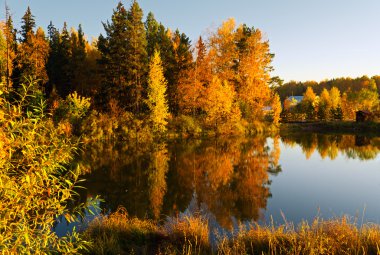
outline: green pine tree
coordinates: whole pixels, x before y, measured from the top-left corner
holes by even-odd
[[[100,35],[98,39],[98,49],[101,55],[99,62],[100,70],[103,79],[101,89],[97,96],[97,104],[101,105],[105,105],[111,97],[111,96],[119,101],[120,105],[126,106],[125,97],[125,91],[128,84],[128,72],[127,74],[128,65],[127,42],[128,38],[126,33],[127,27],[127,11],[121,2],[119,2],[112,15],[111,22],[107,21],[103,25],[106,35]]]
[[[21,40],[22,42],[26,42],[29,33],[33,33],[33,31],[35,27],[35,21],[34,17],[31,12],[29,5],[22,19],[21,31],[20,32],[22,37]]]
[[[128,102],[129,100],[132,107],[132,109],[130,109],[136,113],[140,113],[142,108],[143,96],[144,88],[146,83],[147,61],[147,54],[146,47],[147,49],[146,33],[144,25],[142,21],[143,13],[136,0],[133,2],[127,14],[127,20],[126,27],[127,45],[126,49],[128,65],[127,67],[128,91]]]

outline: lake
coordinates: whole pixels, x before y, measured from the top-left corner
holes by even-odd
[[[302,133],[268,137],[262,136],[199,140],[184,140],[165,143],[144,145],[103,143],[93,145],[85,149],[80,156],[79,162],[90,172],[83,177],[87,180],[82,184],[86,189],[80,190],[81,197],[78,202],[100,195],[103,201],[98,204],[103,213],[113,212],[120,206],[124,206],[130,215],[142,218],[148,218],[163,222],[167,217],[188,214],[200,214],[209,219],[210,225],[216,229],[230,231],[236,229],[239,224],[245,224],[253,221],[262,224],[283,224],[287,221],[297,224],[304,220],[312,221],[316,216],[326,219],[347,215],[360,224],[362,220],[368,222],[380,223],[380,203],[378,198],[380,193],[380,137],[371,137],[351,135],[335,135],[308,133]],[[62,221],[55,229],[61,235],[73,226]],[[87,220],[93,219],[89,215]]]

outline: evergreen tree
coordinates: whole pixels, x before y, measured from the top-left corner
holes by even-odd
[[[17,32],[16,29],[14,29],[12,17],[10,14],[8,6],[6,6],[6,23],[4,29],[4,34],[6,42],[6,84],[9,89],[12,85],[12,80],[13,72],[15,64],[15,60],[17,49],[17,40],[16,36]]]
[[[193,62],[190,39],[183,33],[180,33],[177,29],[173,37],[173,42],[174,64],[171,73],[170,77],[168,79],[169,83],[168,84],[168,96],[169,108],[172,113],[177,114],[179,110],[178,99],[178,87],[180,78],[181,74],[185,74],[189,69],[193,67]]]
[[[35,21],[34,17],[31,12],[29,5],[22,19],[21,31],[20,32],[22,37],[21,40],[22,42],[26,42],[27,38],[29,33],[33,33],[33,29],[35,28]]]
[[[97,97],[98,104],[105,106],[111,96],[119,101],[124,106],[126,105],[125,98],[125,90],[128,84],[128,72],[127,74],[128,65],[127,42],[128,38],[126,33],[127,27],[127,12],[122,3],[119,2],[116,9],[113,12],[112,19],[111,17],[112,22],[102,23],[106,33],[106,36],[100,35],[98,41],[98,49],[101,55],[101,57],[99,61],[102,78],[102,87]]]
[[[71,75],[72,78],[71,83],[73,86],[73,90],[80,92],[82,95],[84,92],[85,82],[86,68],[85,64],[86,56],[86,42],[84,38],[84,34],[81,25],[78,26],[78,31],[72,30],[70,38],[71,42],[71,59],[70,63]]]
[[[133,2],[127,14],[126,30],[127,44],[126,51],[128,64],[127,69],[128,98],[132,106],[132,110],[136,113],[140,113],[143,100],[143,93],[146,82],[145,80],[147,69],[147,53],[146,49],[147,45],[145,27],[142,21],[143,13],[136,0]]]
[[[160,25],[155,18],[152,12],[149,12],[146,19],[145,24],[146,33],[147,47],[147,53],[149,60],[151,56],[153,56],[155,49],[159,49],[159,33]]]
[[[58,81],[60,69],[59,60],[60,37],[60,33],[59,33],[58,29],[56,29],[52,23],[51,21],[48,27],[48,35],[50,50],[48,60],[46,66],[47,72],[49,79],[49,81],[46,89],[46,93],[49,95],[53,90],[55,88]]]
[[[164,76],[162,64],[159,51],[156,50],[151,60],[150,65],[148,80],[148,96],[147,103],[150,113],[150,120],[151,120],[154,132],[161,133],[166,132],[167,119],[169,116],[169,111],[166,96],[167,82]]]
[[[68,31],[66,22],[65,21],[60,36],[58,47],[57,57],[56,62],[57,60],[56,81],[56,89],[60,96],[65,97],[72,92],[72,85],[71,81],[72,77],[70,64],[71,56],[71,47],[70,36]]]

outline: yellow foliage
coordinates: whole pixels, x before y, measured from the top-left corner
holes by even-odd
[[[35,79],[40,80],[41,84],[45,84],[48,80],[46,65],[50,50],[48,42],[46,41],[45,34],[42,28],[40,27],[36,30],[36,34],[30,33],[27,37],[26,42],[21,43],[18,47],[18,56],[17,54],[19,68],[23,71],[23,76],[30,76]]]
[[[164,196],[167,190],[166,177],[166,173],[168,172],[169,168],[168,162],[169,160],[168,152],[165,144],[160,144],[162,145],[157,145],[157,147],[153,153],[149,176],[150,188],[149,196],[151,208],[152,208],[154,218],[159,219],[161,215],[160,215],[163,203]]]
[[[215,76],[212,81],[210,85],[206,88],[206,96],[204,104],[204,108],[207,114],[207,121],[216,131],[219,125],[224,122],[227,122],[233,112],[233,106],[235,95],[234,88],[229,85],[227,81],[222,82],[219,78]]]
[[[167,100],[166,98],[167,82],[163,74],[163,69],[159,51],[155,51],[150,64],[150,67],[148,83],[148,98],[147,102],[150,112],[150,119],[153,125],[153,129],[155,132],[162,133],[166,131],[167,120],[169,116],[169,112]]]

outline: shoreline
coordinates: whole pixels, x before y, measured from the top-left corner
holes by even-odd
[[[380,136],[380,122],[366,122],[344,121],[333,121],[319,122],[315,122],[309,121],[311,122],[293,122],[281,123],[280,128],[280,133],[289,132],[300,132],[300,131],[304,132],[327,133],[351,134],[355,134],[369,136]]]

